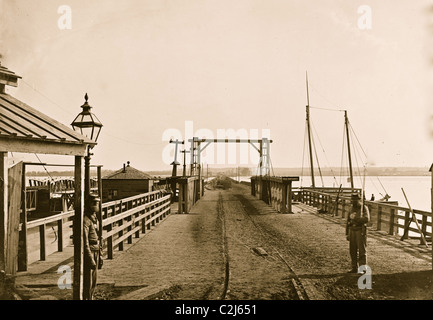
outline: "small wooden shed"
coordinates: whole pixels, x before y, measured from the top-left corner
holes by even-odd
[[[124,164],[122,169],[118,170],[112,174],[109,175],[102,178],[102,202],[113,201],[148,192],[153,191],[153,184],[154,180],[152,176],[130,166],[130,162],[128,160],[127,164]]]
[[[26,222],[27,217],[25,213],[25,181],[21,180],[26,169],[24,164],[20,163],[10,168],[8,164],[8,152],[64,155],[74,157],[75,193],[74,239],[78,239],[74,244],[74,270],[81,270],[83,255],[82,233],[83,227],[84,199],[84,158],[88,146],[95,146],[95,142],[76,132],[69,127],[53,119],[36,109],[13,97],[5,92],[5,85],[17,87],[20,76],[0,65],[0,296],[5,288],[6,279],[12,279],[19,267],[17,257],[19,244],[24,245],[26,241]],[[82,299],[82,272],[74,272],[74,299]],[[21,253],[27,248],[20,248]],[[21,260],[21,263],[28,263]]]

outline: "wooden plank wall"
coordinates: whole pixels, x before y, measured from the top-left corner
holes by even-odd
[[[5,271],[7,275],[15,275],[17,270],[17,259],[18,251],[19,231],[20,215],[21,205],[21,189],[22,177],[23,163],[21,162],[10,168],[9,167],[8,180],[8,196],[9,200],[8,211],[8,223],[6,243],[6,267]]]

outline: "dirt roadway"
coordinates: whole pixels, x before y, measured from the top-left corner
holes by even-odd
[[[277,300],[310,299],[339,300],[370,299],[378,300],[389,299],[432,299],[431,255],[401,249],[388,238],[372,233],[369,239],[369,264],[372,269],[372,289],[358,289],[358,275],[346,274],[349,268],[348,245],[344,235],[344,227],[337,219],[309,213],[297,206],[294,214],[280,214],[259,200],[250,195],[248,186],[232,184],[231,190],[207,190],[204,198],[197,203],[189,215],[173,215],[144,238],[145,245],[137,243],[113,261],[113,266],[108,262],[102,279],[116,279],[117,294],[104,292],[105,286],[99,286],[99,298],[142,299],[185,299],[190,300],[220,299]],[[138,257],[149,257],[146,261]],[[129,286],[134,281],[136,287]]]
[[[206,190],[206,195],[196,204],[189,215],[172,215],[139,242],[122,253],[112,261],[106,261],[99,281],[107,283],[116,278],[115,286],[110,288],[105,285],[98,285],[96,297],[102,299],[184,299],[188,300],[251,299],[299,299],[292,282],[290,273],[284,261],[279,257],[263,250],[266,240],[239,200],[228,191],[218,190]]]
[[[260,200],[251,196],[249,186],[233,184],[230,190],[206,190],[205,195],[192,209],[191,214],[172,214],[154,228],[125,248],[123,252],[115,251],[114,260],[105,260],[103,269],[99,273],[95,298],[99,300],[153,300],[158,299],[181,300],[218,300],[222,299],[273,300],[319,299],[324,300],[375,300],[432,299],[431,248],[426,249],[418,244],[400,240],[396,237],[369,230],[368,245],[368,263],[372,270],[372,289],[358,289],[359,275],[347,274],[350,265],[343,219],[324,214],[311,213],[305,205],[295,205],[293,214],[280,214]],[[18,292],[22,299],[72,299],[72,290],[60,290],[57,286],[58,275],[56,261],[54,266],[41,273],[28,273],[17,278],[17,282],[23,285]],[[72,259],[61,262],[72,265]]]

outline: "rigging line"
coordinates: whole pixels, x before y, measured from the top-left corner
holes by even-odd
[[[315,109],[328,111],[339,112],[343,112],[346,110],[338,109],[334,109],[319,107],[315,107],[309,106],[310,108]]]
[[[314,138],[313,137],[312,141],[314,152],[316,159],[318,168],[322,183],[322,187],[324,187],[324,183],[322,174],[317,153],[317,149],[316,147]],[[312,123],[311,121],[310,119],[310,123]],[[314,171],[314,168],[313,169]]]
[[[363,161],[365,170],[368,171],[367,167],[366,166],[367,160],[367,156],[364,150],[361,145],[359,140],[352,126],[350,124],[350,130],[351,132],[355,137],[358,144],[359,148],[362,152],[365,158],[365,161]],[[381,193],[379,190],[379,189],[374,182],[373,179],[370,178],[373,185],[376,191],[379,192],[380,195]],[[381,182],[378,176],[377,178],[382,187],[386,194],[386,191]],[[358,148],[355,148],[355,151],[358,151]],[[361,159],[362,161],[362,156]]]
[[[300,185],[302,188],[303,183],[304,173],[305,155],[306,144],[307,136],[307,120],[305,121],[304,132],[304,137],[303,150],[302,157],[301,170],[301,174]]]
[[[367,158],[367,157],[366,153],[362,147],[362,146],[352,126],[350,122],[349,123],[349,127],[353,133],[354,137],[355,136],[357,143],[358,141],[359,146],[361,149],[365,157]]]
[[[55,102],[55,101],[51,99],[46,95],[34,87],[34,85],[32,85],[26,82],[25,80],[21,79],[21,83],[22,82],[32,89],[34,91],[43,97],[48,101],[61,109],[69,114],[73,115],[71,114],[73,113],[69,110],[63,107],[59,104]]]
[[[358,138],[351,124],[350,123],[350,128],[353,133],[355,137],[357,142],[358,142],[359,146],[361,149],[365,157],[366,159],[367,157],[367,156],[363,148],[362,147],[361,143],[360,143]],[[383,189],[383,190],[387,195],[387,192],[382,183],[379,177],[377,176],[376,176]]]
[[[387,191],[383,185],[381,181],[377,175],[376,177],[381,185],[383,189],[385,192],[385,194],[388,194]]]
[[[314,132],[315,132],[317,137],[319,141],[320,146],[327,162],[328,166],[330,169],[333,176],[335,182],[338,183],[333,170],[331,166],[330,167],[329,159],[328,159],[325,151],[320,139],[320,137],[314,125],[315,124],[312,124]]]
[[[343,135],[342,152],[341,156],[340,171],[340,185],[343,175],[344,161],[345,157],[344,156],[345,152],[346,136],[346,131],[344,125],[343,126]]]
[[[375,183],[374,182],[371,176],[368,176],[374,188],[379,194],[383,196],[379,190],[379,189]]]
[[[301,178],[300,185],[302,188],[303,182],[303,176],[305,157],[306,142],[307,138],[307,121],[305,122],[304,133],[304,139],[303,152],[302,156],[301,171]]]
[[[355,158],[357,165],[358,172],[358,176],[360,180],[360,184],[362,187],[363,182],[362,180],[362,176],[360,168],[358,161],[358,156],[361,161],[363,160],[361,156],[358,148],[355,148],[355,144],[352,144],[353,146]],[[365,161],[362,162],[362,167],[363,167],[365,171],[366,168]],[[352,137],[352,134],[353,132],[350,133]]]
[[[54,181],[54,180],[46,168],[46,166],[42,164],[42,162],[39,157],[36,153],[34,153],[37,158],[42,165],[47,174],[52,181]]]
[[[325,100],[332,105],[338,107],[338,105],[334,102],[329,99],[325,96],[313,86],[310,83],[309,85],[313,90],[314,91]]]
[[[49,102],[54,105],[71,115],[73,114],[67,109],[63,107],[45,94],[37,89],[32,85],[25,81],[26,80],[21,79],[22,83],[23,82],[29,87],[44,98]],[[124,139],[125,138],[118,137],[105,132],[104,135],[132,144],[139,145],[147,146],[150,145],[159,145],[163,143],[164,142],[159,143],[149,144],[139,143]]]
[[[322,187],[324,187],[324,183],[322,174],[321,169],[319,162],[316,148],[314,140],[313,141],[313,147],[317,163],[320,176],[322,183]]]
[[[359,167],[358,159],[356,150],[353,150],[356,152],[353,152],[353,155],[355,159],[356,167],[358,172],[357,176],[359,177],[357,178],[361,177],[361,175]],[[360,182],[362,186],[362,179],[360,179]]]
[[[144,146],[149,146],[160,145],[168,143],[169,142],[164,141],[156,143],[140,143],[129,140],[119,137],[112,135],[109,133],[105,133],[103,134],[112,138],[118,139],[118,140],[126,142],[132,144]]]
[[[353,135],[352,131],[349,132],[350,140],[352,142],[352,146],[353,154],[355,158],[356,166],[357,171],[358,169],[358,176],[361,176],[361,172],[358,160],[358,152],[359,152],[355,145],[355,144],[352,139]],[[362,184],[362,179],[361,181],[361,186]],[[360,160],[362,161],[362,157]]]
[[[364,155],[365,159],[365,161],[363,161],[362,154],[359,155],[361,160],[363,164],[363,168],[366,168],[367,156],[364,150],[361,145],[359,140],[348,118],[348,125],[350,130],[351,141],[354,141],[353,138],[354,135],[357,143],[358,143],[359,148],[358,150],[357,145],[353,142],[352,145],[354,149],[355,153],[355,157],[356,156],[356,152],[359,152],[360,154],[359,150],[360,149]],[[359,168],[359,164],[357,163],[358,169],[358,173],[360,177],[361,175],[361,173]],[[361,183],[362,185],[362,180]]]

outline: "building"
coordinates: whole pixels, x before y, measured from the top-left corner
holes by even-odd
[[[114,173],[102,178],[102,201],[105,202],[117,200],[148,192],[153,191],[153,184],[154,180],[153,177],[130,166],[130,162],[128,160],[127,165],[124,164],[122,169],[119,170]]]
[[[30,164],[21,162],[9,166],[8,153],[33,153],[69,156],[74,157],[74,180],[84,180],[84,173],[82,169],[83,161],[89,146],[96,146],[95,142],[76,132],[72,128],[57,121],[34,108],[6,93],[6,86],[16,87],[21,77],[0,64],[0,297],[5,296],[13,286],[17,271],[26,271],[28,262],[27,214],[26,169]],[[74,229],[74,270],[80,270],[83,259],[82,247],[82,227],[84,210],[83,191],[80,183],[74,187],[75,200]],[[74,274],[73,285],[73,299],[82,299],[82,284],[81,275],[78,271]],[[38,227],[40,234],[45,234],[46,226],[44,224]],[[59,237],[57,241],[59,246],[63,247],[63,237]]]

